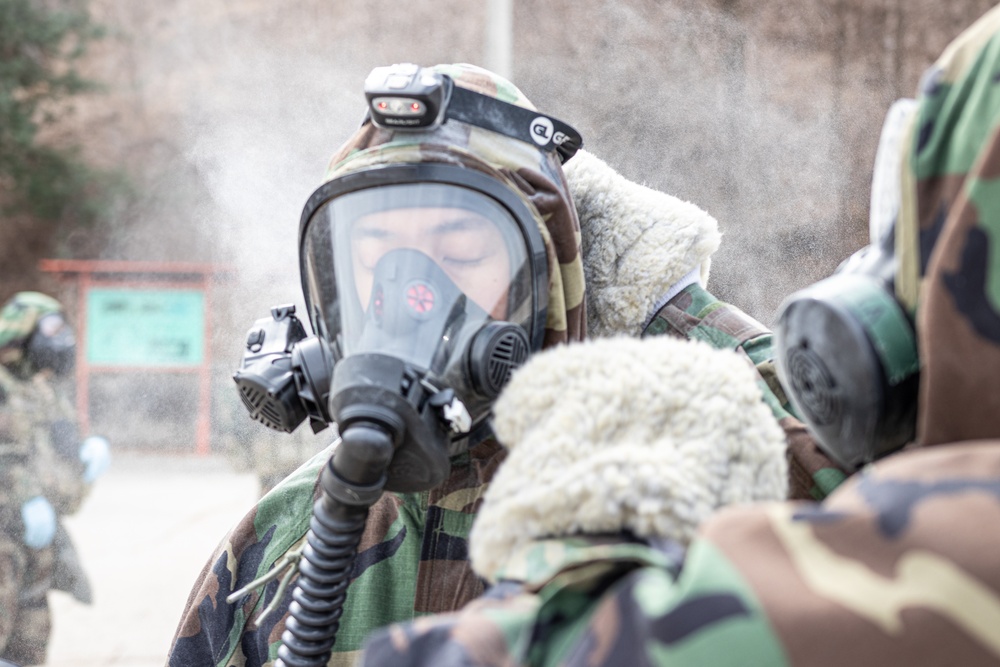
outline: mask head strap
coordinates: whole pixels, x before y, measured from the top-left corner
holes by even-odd
[[[411,64],[400,64],[374,69],[365,82],[365,93],[369,106],[365,120],[370,119],[376,126],[393,130],[421,130],[438,126],[451,119],[486,129],[537,146],[543,150],[556,151],[561,163],[566,163],[583,145],[582,137],[573,127],[553,117],[457,86],[449,76]]]

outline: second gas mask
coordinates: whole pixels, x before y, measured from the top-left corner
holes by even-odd
[[[850,257],[830,277],[791,295],[781,306],[776,329],[778,370],[789,400],[814,433],[823,451],[846,471],[853,471],[909,443],[915,436],[920,363],[913,319],[895,296],[897,261],[895,253],[895,224],[900,208],[901,155],[908,124],[915,107],[912,100],[900,100],[889,110],[876,158],[870,221],[870,245]]]

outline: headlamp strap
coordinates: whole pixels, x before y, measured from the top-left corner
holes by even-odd
[[[539,146],[543,150],[556,150],[562,163],[568,161],[583,144],[582,136],[571,126],[557,119],[535,111],[499,100],[456,85],[453,89],[444,117],[463,122],[499,133],[512,138]]]

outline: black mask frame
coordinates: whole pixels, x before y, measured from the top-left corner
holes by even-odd
[[[303,251],[308,229],[317,211],[330,200],[354,191],[388,185],[435,183],[461,186],[485,194],[505,208],[518,225],[527,247],[527,263],[532,275],[532,309],[534,316],[530,331],[526,331],[532,351],[540,350],[543,341],[548,301],[548,264],[546,248],[539,229],[538,215],[515,192],[495,178],[471,168],[441,163],[399,163],[347,174],[327,182],[314,191],[307,201],[300,220],[299,237],[300,276],[309,319],[316,334],[327,339],[333,348],[335,360],[339,358],[338,347],[322,314],[330,304],[317,304],[315,291],[310,287],[309,268]]]

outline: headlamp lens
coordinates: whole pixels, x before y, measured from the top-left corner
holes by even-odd
[[[372,105],[381,113],[395,116],[408,117],[423,117],[426,113],[428,107],[419,101],[408,98],[394,97],[380,97],[372,100]]]

